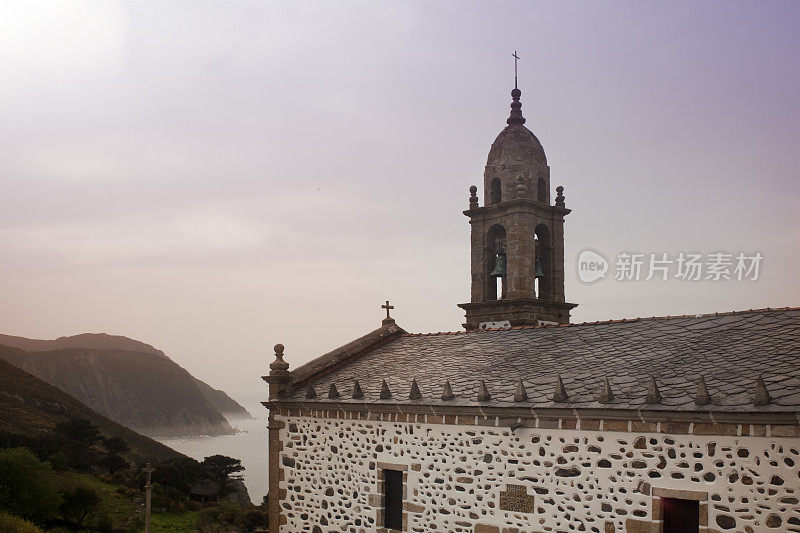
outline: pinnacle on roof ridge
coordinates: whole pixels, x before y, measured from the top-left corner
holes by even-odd
[[[762,375],[759,375],[757,379],[756,384],[753,403],[757,406],[762,406],[767,405],[771,401],[771,397],[767,389],[763,380]]]
[[[391,392],[388,387],[388,385],[385,379],[382,382],[380,394],[379,398],[382,399],[390,399],[392,396]]]
[[[645,403],[650,404],[656,404],[661,402],[662,397],[657,385],[656,380],[654,375],[651,375],[650,378],[646,396]]]
[[[415,378],[412,379],[411,387],[409,395],[409,400],[414,400],[421,399],[422,395],[419,388]]]
[[[328,398],[332,399],[336,399],[340,397],[340,394],[335,384],[336,383],[331,383],[329,388],[328,397]]]
[[[556,381],[554,393],[552,399],[553,402],[561,403],[568,401],[568,395],[565,388],[560,374],[559,374]]]
[[[450,400],[454,398],[454,396],[449,380],[446,380],[446,381],[443,387],[443,391],[441,397],[441,401],[446,401]]]
[[[305,394],[306,399],[313,399],[317,397],[316,392],[311,382],[309,382],[306,387],[306,396]]]
[[[477,401],[489,401],[491,398],[491,396],[484,380],[481,380],[478,391],[477,397]]]
[[[610,383],[607,377],[604,377],[602,383],[601,391],[597,400],[601,403],[609,403],[613,401],[614,397],[611,387]]]
[[[518,378],[517,384],[514,396],[514,402],[524,402],[528,400],[528,396],[523,382],[521,378]]]
[[[354,399],[362,399],[364,396],[363,392],[357,379],[356,381],[355,379],[353,388],[352,397]]]
[[[695,402],[698,405],[706,405],[711,403],[711,397],[705,382],[703,374],[701,375],[698,383],[698,388],[696,393]]]

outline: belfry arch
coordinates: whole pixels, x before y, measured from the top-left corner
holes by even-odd
[[[534,274],[535,278],[534,285],[537,299],[544,300],[552,300],[551,276],[552,268],[551,262],[552,248],[550,240],[550,232],[545,224],[540,223],[535,227],[534,234],[535,243],[534,254]]]
[[[486,242],[488,245],[487,253],[488,257],[485,262],[486,268],[486,278],[487,284],[486,291],[487,299],[492,300],[499,300],[506,297],[507,283],[507,236],[505,228],[501,225],[497,224],[490,228],[487,233]]]

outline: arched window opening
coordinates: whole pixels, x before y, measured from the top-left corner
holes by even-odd
[[[537,183],[537,198],[539,202],[547,203],[547,187],[546,182],[544,178],[540,177]]]
[[[550,233],[548,228],[544,224],[540,224],[535,227],[534,237],[535,270],[534,289],[536,298],[547,300],[552,299],[551,256],[552,252],[550,244]]]
[[[487,237],[487,241],[489,256],[487,263],[487,300],[493,300],[502,299],[506,297],[507,279],[506,242],[506,231],[501,225],[495,225],[489,231]]]
[[[498,177],[492,180],[490,187],[490,193],[489,204],[493,205],[501,202],[501,181]]]
[[[540,250],[540,243],[538,235],[534,234],[535,267],[534,288],[534,295],[536,299],[540,298],[540,278],[541,266],[539,248]]]

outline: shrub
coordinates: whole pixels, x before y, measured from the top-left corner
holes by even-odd
[[[37,527],[32,523],[4,512],[0,511],[0,530],[4,533],[42,533],[42,530]]]
[[[199,512],[198,521],[201,531],[216,531],[223,527],[238,527],[244,525],[244,514],[242,508],[236,504],[228,500],[221,500],[217,506],[208,507]]]
[[[61,499],[56,488],[53,478],[53,471],[49,464],[39,461],[33,453],[25,448],[14,448],[0,451],[0,508],[26,519],[39,523],[45,523],[54,516]]]
[[[267,509],[260,507],[250,507],[245,510],[244,513],[243,521],[245,528],[249,531],[261,528],[264,528],[268,526],[268,513]]]
[[[80,527],[82,526],[87,516],[97,507],[100,502],[100,498],[94,490],[87,487],[79,486],[62,494],[63,500],[60,506],[59,511],[62,518],[67,522]]]

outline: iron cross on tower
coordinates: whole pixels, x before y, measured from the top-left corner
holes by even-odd
[[[514,65],[515,69],[515,89],[519,88],[518,87],[517,80],[517,64],[519,57],[516,51],[511,55],[514,57],[515,61]]]
[[[387,300],[385,304],[381,306],[382,309],[386,309],[386,319],[390,319],[390,310],[394,309],[394,306],[390,305],[389,301]]]

